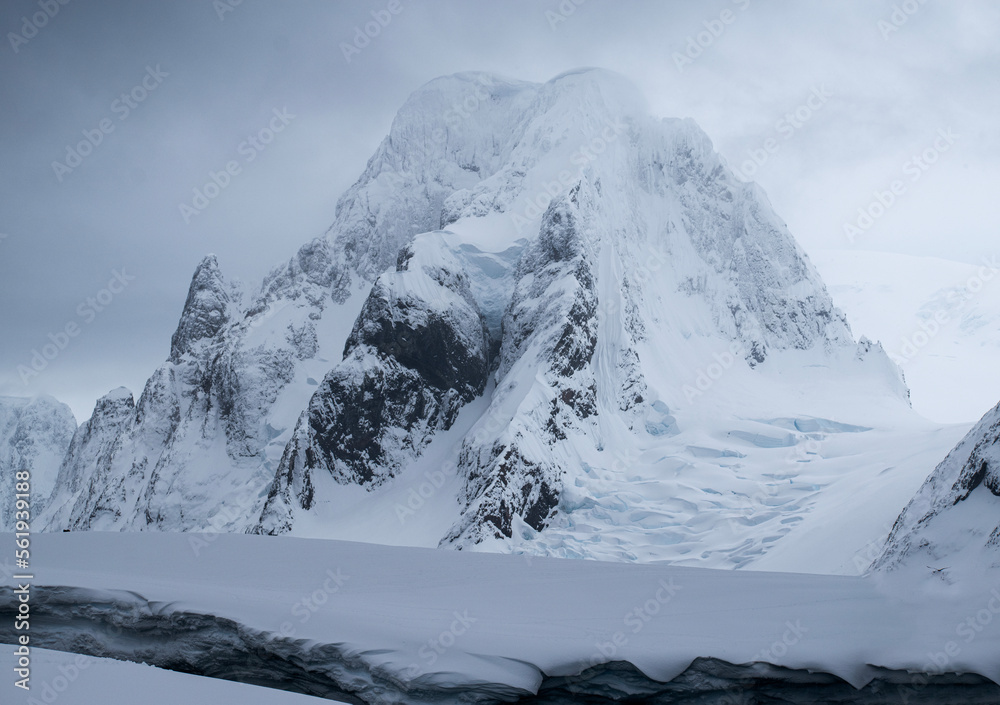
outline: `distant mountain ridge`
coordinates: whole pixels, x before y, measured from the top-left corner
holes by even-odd
[[[29,504],[35,506],[47,500],[57,486],[57,473],[76,430],[76,421],[68,406],[48,396],[40,396],[31,399],[14,397],[0,397],[0,476],[3,480],[0,490],[0,531],[13,531],[17,520],[16,494],[29,494]],[[18,472],[28,472],[27,479],[17,477]],[[23,492],[17,488],[22,483],[29,491]]]

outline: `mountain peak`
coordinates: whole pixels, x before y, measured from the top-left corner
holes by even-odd
[[[170,362],[179,362],[183,355],[193,351],[195,344],[201,340],[214,338],[229,320],[230,289],[225,282],[215,254],[208,254],[198,265],[193,276],[180,320],[171,342]]]
[[[566,71],[552,78],[544,84],[543,89],[565,96],[572,96],[576,99],[599,99],[606,107],[610,107],[616,112],[622,112],[638,115],[649,115],[649,105],[644,95],[632,81],[621,74],[607,69],[592,67],[585,67]],[[593,101],[588,107],[596,107]]]
[[[94,413],[95,415],[107,413],[111,409],[118,409],[122,407],[130,408],[134,407],[134,400],[132,392],[124,386],[120,386],[108,392],[97,401]]]

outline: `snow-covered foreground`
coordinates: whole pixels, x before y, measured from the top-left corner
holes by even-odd
[[[859,688],[877,678],[882,686],[921,692],[926,681],[899,671],[979,674],[1000,682],[1000,574],[952,588],[903,586],[855,577],[733,571],[432,550],[281,537],[234,535],[74,533],[36,536],[32,556],[36,579],[33,632],[35,644],[136,659],[209,673],[285,673],[285,683],[327,681],[367,702],[451,702],[464,693],[471,701],[510,700],[601,663],[619,661],[632,664],[649,680],[668,682],[682,674],[699,658],[734,664],[759,662],[835,675]],[[0,640],[12,641],[11,621],[4,615]],[[7,613],[13,602],[8,588],[0,604]],[[43,661],[35,674],[45,679]]]
[[[143,705],[176,705],[180,703],[227,705],[307,705],[322,702],[313,697],[266,688],[165,670],[146,665],[36,648],[33,652],[35,686],[28,692],[14,686],[8,678],[0,687],[2,702],[8,705],[25,705],[33,702],[50,703],[63,702],[75,705],[114,705],[139,702]],[[5,648],[0,653],[0,669],[7,675],[16,667],[13,651]]]

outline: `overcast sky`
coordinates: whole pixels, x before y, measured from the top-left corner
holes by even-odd
[[[367,2],[220,0],[67,2],[50,18],[43,11],[48,0],[7,0],[0,11],[0,95],[2,206],[0,210],[0,395],[52,394],[70,404],[81,422],[98,396],[121,384],[139,393],[148,375],[165,359],[193,269],[206,253],[215,252],[225,273],[256,286],[266,271],[327,228],[339,195],[358,177],[408,93],[436,76],[467,70],[486,70],[539,82],[578,66],[602,66],[628,76],[644,91],[655,114],[695,118],[731,165],[740,168],[771,139],[772,151],[752,173],[804,248],[862,248],[930,255],[972,262],[996,251],[1000,215],[995,196],[1000,182],[1000,4],[984,1],[905,0],[909,14],[887,1],[702,0],[642,3],[605,0],[519,2]],[[903,178],[907,187],[894,205],[851,243],[843,230],[882,191]],[[203,211],[185,220],[179,207],[232,159],[243,166]],[[70,323],[77,333],[41,374],[23,383],[16,370]],[[344,52],[374,14],[391,20],[359,51]],[[272,142],[257,148],[243,142],[271,122],[276,110],[286,116]],[[927,150],[936,161],[913,182],[911,158]],[[77,161],[66,151],[88,137],[97,144]],[[87,303],[113,280],[119,292],[101,302]],[[794,122],[778,122],[811,101]]]

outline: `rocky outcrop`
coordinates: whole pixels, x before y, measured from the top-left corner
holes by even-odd
[[[105,491],[106,473],[116,452],[120,451],[123,434],[134,425],[136,418],[134,401],[131,392],[124,388],[117,388],[98,400],[91,417],[77,429],[60,468],[56,482],[56,491],[47,503],[40,517],[40,524],[69,528],[87,528],[91,520],[103,510],[120,515],[121,508],[118,503],[119,493]]]
[[[369,487],[381,484],[418,455],[436,431],[450,429],[461,407],[484,391],[489,368],[489,336],[485,321],[470,290],[467,274],[459,259],[449,252],[440,235],[423,236],[401,251],[395,271],[384,275],[375,283],[347,340],[343,361],[325,377],[301,418],[279,466],[258,530],[273,533],[289,529],[294,510],[312,507],[314,473],[329,473],[340,484],[354,483]]]
[[[497,379],[502,380],[486,418],[494,422],[473,431],[461,450],[460,467],[466,479],[461,496],[464,512],[445,541],[449,543],[476,543],[486,538],[509,538],[519,521],[540,532],[557,506],[565,466],[580,461],[567,442],[568,435],[588,435],[598,408],[593,363],[597,341],[597,297],[592,244],[582,229],[576,188],[570,197],[549,205],[537,240],[526,249],[518,266],[518,282],[504,320]],[[529,393],[513,415],[501,415],[508,395],[522,392],[517,366],[535,369],[537,396]]]
[[[171,340],[170,362],[179,363],[183,355],[192,353],[198,343],[215,338],[229,321],[231,303],[230,292],[225,284],[215,256],[210,254],[198,265],[192,279],[182,314],[176,330]]]
[[[991,567],[1000,569],[1000,404],[984,416],[934,470],[896,520],[882,553],[871,566],[875,571],[891,571],[903,568],[914,568],[921,572],[933,572],[948,580],[949,575]]]

